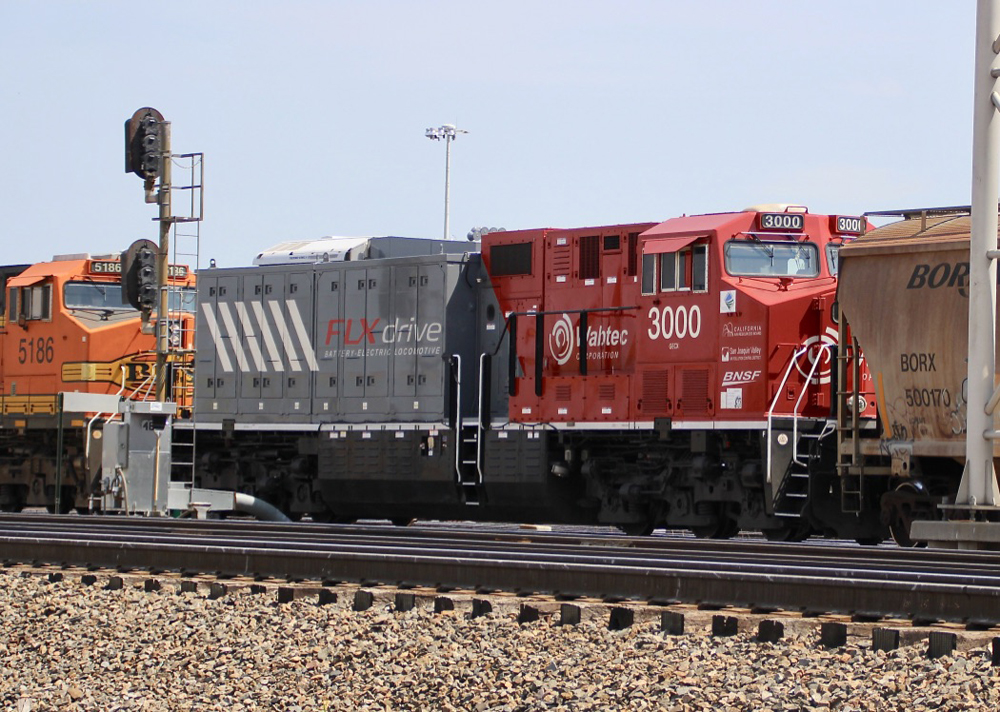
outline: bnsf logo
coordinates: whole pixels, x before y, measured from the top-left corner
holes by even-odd
[[[722,386],[730,385],[747,384],[754,382],[760,377],[762,372],[759,370],[747,370],[743,371],[727,371],[723,377]]]
[[[915,267],[907,285],[907,289],[920,289],[924,288],[937,289],[943,287],[957,287],[959,292],[963,296],[968,297],[967,289],[969,276],[969,263],[963,262],[953,263],[942,263],[932,266],[928,264],[919,264]]]

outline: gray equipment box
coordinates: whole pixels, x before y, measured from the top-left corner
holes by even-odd
[[[172,420],[176,407],[173,403],[138,401],[120,401],[117,409],[122,415],[122,420],[106,422],[103,427],[101,511],[151,515],[167,513],[168,491],[170,484],[170,461],[172,430]]]
[[[476,407],[478,277],[483,273],[476,243],[400,238],[371,238],[365,250],[349,261],[203,270],[199,272],[195,408],[199,422],[310,424],[341,423],[441,423],[454,416],[457,396],[456,379],[461,373],[461,414],[472,415]]]

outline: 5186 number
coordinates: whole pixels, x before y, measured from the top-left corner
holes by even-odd
[[[54,341],[53,337],[39,337],[30,339],[20,339],[18,349],[18,360],[20,364],[31,363],[49,363],[53,361],[54,355]]]

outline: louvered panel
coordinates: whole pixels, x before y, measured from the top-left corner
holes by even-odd
[[[709,410],[709,374],[707,370],[699,369],[682,369],[681,374],[681,406],[684,413],[689,415],[694,414],[707,414]]]
[[[551,253],[551,258],[552,272],[557,275],[569,275],[572,265],[572,254],[569,245],[554,248]]]
[[[643,372],[642,379],[642,410],[647,413],[654,414],[668,413],[669,407],[669,372],[665,370],[652,370]]]

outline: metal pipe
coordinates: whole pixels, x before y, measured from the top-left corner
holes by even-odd
[[[156,331],[157,335],[157,351],[154,375],[156,399],[161,402],[166,400],[167,381],[166,372],[167,355],[169,350],[168,333],[169,305],[168,282],[168,272],[171,219],[171,171],[172,157],[170,153],[171,142],[169,121],[161,124],[162,152],[160,163],[160,171],[158,200],[159,206],[159,249],[157,255],[157,282],[159,294]]]
[[[274,506],[263,500],[247,494],[237,492],[234,496],[234,510],[244,512],[252,515],[258,519],[268,521],[289,522],[290,520],[286,515]]]
[[[450,133],[445,136],[446,146],[446,169],[445,184],[444,231],[443,240],[449,240],[450,200],[450,147],[454,136]]]
[[[974,81],[972,200],[971,232],[969,266],[968,391],[970,400],[989,399],[995,388],[996,262],[987,255],[997,248],[997,198],[1000,187],[998,172],[998,150],[1000,146],[1000,121],[992,97],[998,80],[991,74],[998,50],[994,46],[1000,32],[1000,2],[996,0],[978,0]],[[1000,505],[1000,496],[993,463],[993,443],[982,435],[995,429],[993,416],[987,414],[985,401],[971,402],[967,412],[966,461],[956,505]]]

